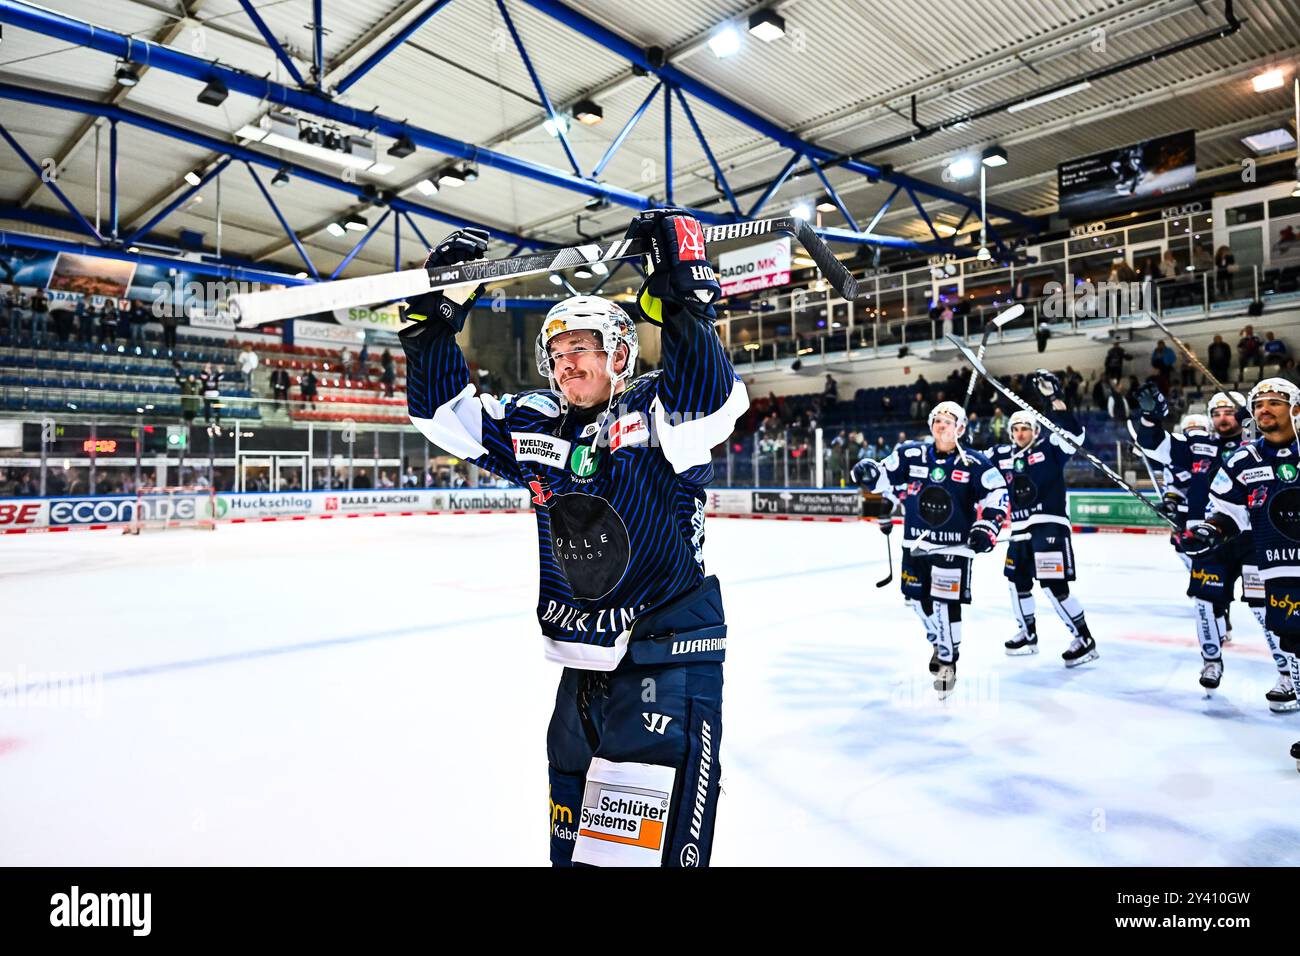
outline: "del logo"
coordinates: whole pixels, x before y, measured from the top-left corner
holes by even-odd
[[[952,474],[952,481],[960,483],[968,483],[970,476],[968,472],[961,470],[954,470]]]
[[[582,478],[590,477],[598,468],[598,453],[590,446],[583,445],[574,449],[570,458],[570,467],[575,476]]]
[[[533,480],[528,482],[528,486],[533,493],[531,500],[535,504],[540,505],[544,505],[553,495],[540,480]]]
[[[1221,585],[1221,577],[1217,574],[1205,571],[1201,569],[1194,569],[1191,574],[1193,580],[1205,585]]]
[[[930,472],[930,479],[936,482],[940,482],[944,480],[946,476],[945,471],[941,468],[936,466]]]
[[[326,496],[324,503],[324,510],[329,511],[335,511],[339,510],[339,501],[338,497],[332,496]]]
[[[1029,464],[1037,464],[1042,462],[1046,459],[1044,453],[1040,452],[1033,452],[1028,457]]]
[[[1300,610],[1300,602],[1294,600],[1288,595],[1270,595],[1269,600],[1271,606],[1277,608],[1285,610],[1286,616],[1288,618]]]
[[[648,440],[649,434],[645,420],[640,413],[633,413],[618,419],[610,429],[609,442],[610,451],[615,452],[621,447],[644,443]]]
[[[1282,464],[1277,467],[1277,474],[1280,480],[1287,482],[1292,482],[1296,480],[1298,472],[1296,466],[1288,462]]]
[[[679,260],[701,260],[705,258],[705,245],[700,223],[695,218],[683,217],[674,217]]]
[[[1257,508],[1262,506],[1265,502],[1267,498],[1268,490],[1267,486],[1260,486],[1250,491],[1247,498],[1247,504],[1248,508]]]
[[[1192,473],[1197,474],[1208,471],[1211,465],[1211,461],[1207,459],[1197,459],[1192,464]]]

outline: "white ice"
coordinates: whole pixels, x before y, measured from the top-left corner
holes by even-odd
[[[247,525],[129,537],[99,531],[0,538],[0,864],[544,864],[547,858],[545,731],[559,671],[544,661],[533,613],[537,573],[530,515],[394,517]],[[1014,631],[999,551],[978,560],[955,696],[937,703],[926,667],[931,649],[895,587],[873,588],[885,569],[881,534],[867,525],[712,519],[705,556],[722,581],[730,628],[724,711],[723,778],[714,864],[1300,864],[1300,776],[1287,750],[1300,736],[1300,715],[1272,715],[1263,699],[1276,674],[1255,620],[1238,604],[1223,684],[1211,700],[1202,691],[1185,572],[1162,537],[1076,535],[1081,596],[1101,659],[1070,671],[1059,662],[1066,634],[1045,600],[1038,601],[1042,654],[1008,659],[1001,644]]]

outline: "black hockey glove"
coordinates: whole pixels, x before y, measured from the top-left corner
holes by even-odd
[[[861,459],[852,466],[850,473],[850,479],[860,487],[869,491],[874,490],[882,473],[881,467],[876,461],[869,459]]]
[[[1058,377],[1049,370],[1040,368],[1031,373],[1029,377],[1029,382],[1043,398],[1045,403],[1050,405],[1053,401],[1063,398],[1063,387]]]
[[[1225,542],[1227,537],[1223,529],[1216,524],[1207,522],[1183,531],[1176,536],[1175,549],[1187,555],[1196,556],[1207,554],[1220,546]]]
[[[1156,506],[1158,511],[1167,518],[1176,522],[1181,516],[1180,511],[1185,505],[1185,497],[1173,491],[1166,491],[1163,496],[1161,502]]]
[[[638,305],[647,320],[661,326],[665,319],[674,320],[685,310],[698,318],[712,321],[716,317],[713,306],[721,294],[720,284],[709,261],[701,223],[684,210],[669,208],[643,211],[629,226],[625,238],[647,240],[650,248],[647,278],[638,295]]]
[[[981,520],[974,523],[970,530],[966,544],[976,554],[989,552],[994,548],[997,538],[997,529],[989,522]]]
[[[1159,422],[1168,416],[1170,411],[1167,400],[1155,382],[1148,382],[1141,386],[1134,395],[1142,417],[1153,423]]]
[[[456,334],[462,330],[467,317],[484,288],[482,283],[466,294],[464,286],[429,292],[410,298],[402,312],[402,320],[419,321],[435,316],[444,320]],[[423,267],[431,273],[438,269],[485,257],[490,235],[485,230],[470,228],[451,233],[430,252]]]

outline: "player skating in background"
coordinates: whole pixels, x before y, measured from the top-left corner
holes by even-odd
[[[1070,593],[1069,582],[1076,580],[1064,471],[1069,459],[1084,441],[1084,429],[1065,402],[1060,381],[1047,369],[1038,369],[1029,376],[1030,385],[1042,398],[1046,416],[1072,436],[1069,442],[1050,432],[1043,435],[1038,419],[1025,410],[1016,411],[1009,419],[1010,443],[998,445],[988,450],[989,457],[1004,476],[1009,492],[1011,532],[1004,572],[1009,581],[1013,609],[1020,629],[1004,646],[1009,656],[1036,654],[1038,644],[1033,587],[1035,579],[1047,593],[1056,612],[1071,635],[1071,643],[1061,657],[1069,668],[1097,658],[1097,650],[1078,598]]]
[[[417,321],[400,334],[408,358],[407,389],[412,422],[436,445],[531,490],[539,533],[540,595],[537,610],[548,658],[564,665],[547,739],[550,785],[551,860],[555,864],[705,866],[709,862],[718,788],[722,673],[726,631],[718,582],[703,570],[704,486],[712,477],[711,449],[729,435],[749,400],[712,325],[719,289],[697,220],[674,210],[654,210],[634,219],[628,236],[649,239],[653,252],[637,306],[649,321],[661,325],[662,370],[634,378],[638,344],[634,323],[618,304],[593,296],[572,297],[551,308],[536,339],[536,366],[552,387],[503,397],[477,396],[455,337],[481,289],[428,293],[409,302],[406,317]],[[454,234],[431,252],[429,265],[446,265],[483,256],[487,234],[467,229]]]
[[[1222,547],[1193,554],[1187,595],[1195,601],[1197,636],[1203,662],[1200,684],[1210,691],[1220,686],[1224,668],[1221,647],[1227,631],[1226,616],[1234,598],[1236,581],[1242,580],[1242,597],[1260,624],[1279,674],[1276,684],[1265,696],[1271,709],[1278,711],[1295,710],[1296,700],[1291,673],[1276,636],[1265,623],[1265,592],[1248,527]],[[1168,403],[1153,381],[1137,391],[1138,410],[1128,424],[1136,444],[1149,458],[1171,469],[1176,477],[1189,476],[1178,485],[1186,497],[1188,520],[1185,535],[1204,521],[1212,484],[1221,470],[1245,442],[1239,410],[1245,408],[1245,399],[1238,393],[1215,392],[1207,406],[1211,435],[1171,435],[1159,425],[1169,414]]]
[[[948,696],[955,686],[960,647],[962,604],[969,604],[972,556],[993,550],[1007,506],[1006,485],[1001,475],[983,454],[960,447],[968,416],[957,402],[939,402],[927,417],[933,442],[912,441],[900,443],[883,463],[863,459],[854,466],[851,477],[861,487],[882,496],[889,508],[901,500],[904,514],[903,553],[900,573],[902,590],[907,602],[922,621],[928,641],[934,646],[930,667],[935,676],[933,684],[941,699]]]
[[[1175,546],[1175,552],[1190,573],[1192,566],[1192,558],[1176,548],[1177,538],[1186,527],[1188,519],[1188,486],[1193,477],[1191,471],[1186,469],[1177,470],[1168,465],[1160,467],[1160,483],[1163,489],[1159,511],[1175,524],[1176,528],[1171,534],[1170,539]],[[1211,437],[1211,430],[1208,416],[1189,412],[1179,423],[1178,432],[1190,442],[1208,441]],[[1230,624],[1226,625],[1224,643],[1230,642]],[[1138,448],[1138,452],[1150,467],[1150,459]],[[1229,619],[1225,613],[1225,622]]]
[[[1248,404],[1261,437],[1234,453],[1224,467],[1217,470],[1210,489],[1207,518],[1190,526],[1180,538],[1180,548],[1197,557],[1222,552],[1237,542],[1249,531],[1254,558],[1260,570],[1266,598],[1264,626],[1278,638],[1279,648],[1291,676],[1300,679],[1300,536],[1300,446],[1297,442],[1296,426],[1300,411],[1300,389],[1285,379],[1273,378],[1261,381],[1251,390]],[[1300,770],[1300,741],[1290,748]]]

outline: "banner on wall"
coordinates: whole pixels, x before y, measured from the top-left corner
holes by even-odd
[[[363,340],[364,334],[360,329],[331,323],[300,319],[295,319],[293,323],[295,339],[343,345],[355,346]]]
[[[720,254],[718,275],[724,296],[781,286],[789,283],[791,278],[791,239],[787,235],[771,241]]]
[[[1180,132],[1057,164],[1060,214],[1070,217],[1085,216],[1091,218],[1189,189],[1196,183],[1196,146],[1194,129]]]
[[[383,331],[396,333],[411,323],[402,323],[396,305],[389,305],[376,308],[366,308],[362,307],[334,310],[332,315],[341,326],[366,331]]]
[[[120,299],[126,296],[137,266],[133,262],[60,251],[47,282],[47,289],[96,296],[103,296]]]

